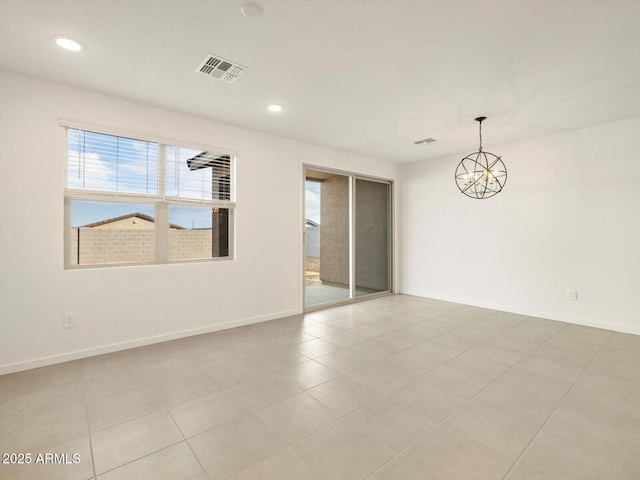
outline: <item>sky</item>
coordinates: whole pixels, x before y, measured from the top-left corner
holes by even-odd
[[[305,196],[305,215],[307,219],[320,223],[320,191],[321,183],[313,181],[305,181],[305,188],[306,191]]]
[[[158,170],[159,156],[157,143],[77,130],[68,129],[68,154],[67,187],[71,189],[91,190],[158,195]],[[185,161],[201,151],[181,147],[167,146],[167,177],[165,187],[167,195],[190,199],[212,199],[212,176],[210,167],[190,171]],[[155,218],[153,201],[145,204],[83,201],[73,200],[71,226],[76,227],[136,212],[144,213]],[[211,207],[192,207],[172,205],[169,210],[170,222],[188,228],[211,228]]]

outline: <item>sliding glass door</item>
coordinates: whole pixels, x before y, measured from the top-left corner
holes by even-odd
[[[390,291],[390,184],[386,182],[372,181],[356,177],[355,182],[355,295],[359,296],[388,291]]]
[[[360,297],[391,291],[391,235],[391,182],[365,178],[358,176],[307,167],[305,171],[305,263],[305,307],[315,307],[321,305],[341,303]]]

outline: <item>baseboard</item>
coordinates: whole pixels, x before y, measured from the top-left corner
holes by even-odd
[[[281,318],[302,313],[297,309],[273,314],[257,316],[245,319],[237,320],[164,334],[96,347],[19,362],[4,365],[0,366],[0,375],[12,373],[94,356],[163,342],[243,326]]]
[[[572,324],[597,328],[619,332],[640,335],[640,327],[636,327],[624,324],[605,322],[568,316],[560,314],[500,304],[474,303],[462,298],[438,294],[427,294],[409,291],[402,291],[403,294],[463,304],[473,306],[535,317],[564,322]]]

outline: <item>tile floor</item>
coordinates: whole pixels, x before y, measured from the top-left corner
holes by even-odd
[[[32,453],[68,453],[69,464],[0,465],[0,479],[124,480],[128,479],[209,480],[421,480],[640,480],[640,337],[434,300],[398,295],[350,305],[0,377],[0,452]],[[74,465],[71,454],[79,454],[80,462]]]

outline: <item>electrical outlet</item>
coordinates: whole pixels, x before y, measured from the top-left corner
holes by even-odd
[[[67,329],[76,327],[75,313],[65,313],[63,317],[63,328]]]
[[[566,296],[567,300],[572,301],[577,301],[578,299],[578,295],[577,290],[573,289],[567,289],[566,294]]]

